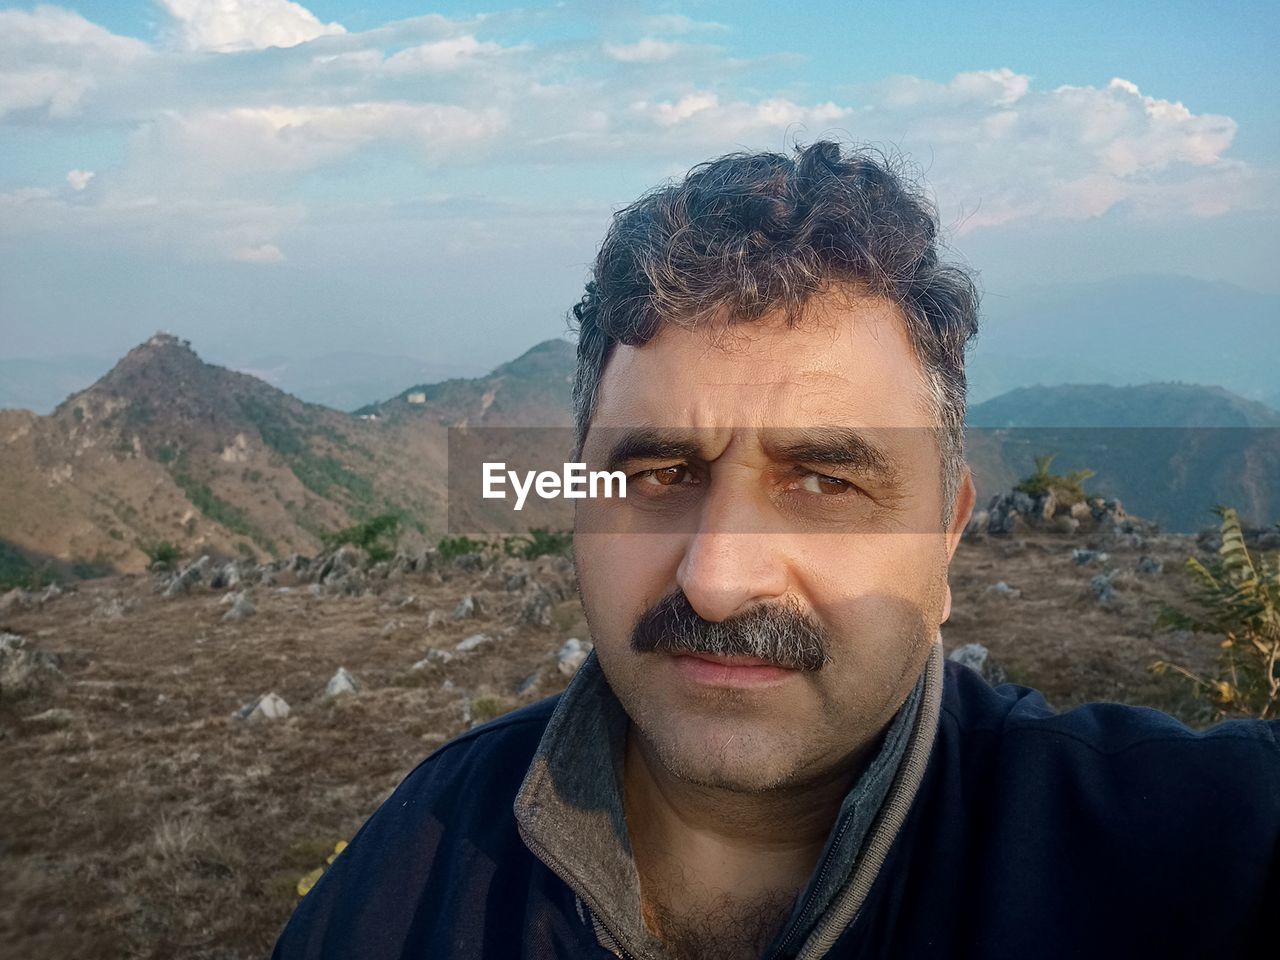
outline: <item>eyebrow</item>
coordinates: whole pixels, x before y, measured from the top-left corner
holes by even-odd
[[[765,450],[772,458],[801,463],[847,467],[874,478],[887,485],[899,485],[904,473],[901,463],[890,453],[863,433],[851,428],[832,427],[779,431],[781,438],[770,438],[771,431],[765,431]]]
[[[700,446],[695,437],[686,432],[665,431],[653,428],[639,428],[623,432],[609,448],[606,458],[606,469],[612,471],[631,461],[650,459],[693,459],[699,456]]]
[[[761,430],[765,453],[774,460],[845,467],[870,476],[887,485],[899,485],[903,475],[902,465],[895,457],[863,433],[851,428],[832,427],[803,429],[782,428]],[[692,432],[649,428],[639,428],[623,432],[610,447],[606,459],[607,470],[615,470],[627,463],[637,460],[700,459],[701,451],[696,430]]]

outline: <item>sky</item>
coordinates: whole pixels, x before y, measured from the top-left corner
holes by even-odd
[[[62,4],[0,3],[0,358],[118,355],[159,329],[177,333],[220,362],[358,350],[420,358],[478,372],[563,332],[611,214],[646,190],[708,158],[740,149],[785,150],[826,136],[871,145],[903,158],[935,199],[950,255],[975,270],[988,297],[1137,273],[1174,273],[1270,293],[1280,291],[1280,78],[1269,45],[1280,32],[1280,3],[1030,3],[810,2],[789,7],[753,1],[432,4],[407,0],[87,0]]]

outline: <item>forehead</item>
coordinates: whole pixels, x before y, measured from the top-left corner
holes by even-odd
[[[806,427],[836,425],[879,427],[931,427],[933,422],[921,369],[912,351],[903,316],[896,306],[879,298],[815,298],[799,325],[788,327],[781,315],[715,329],[667,326],[647,344],[638,347],[617,345],[602,376],[592,426],[613,429],[641,425],[661,427]]]

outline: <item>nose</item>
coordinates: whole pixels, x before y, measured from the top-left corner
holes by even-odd
[[[788,589],[788,567],[785,534],[768,530],[764,513],[768,505],[752,501],[750,495],[713,484],[704,502],[696,531],[691,535],[677,571],[677,583],[699,616],[709,621],[718,622],[744,611],[762,601],[782,599]]]

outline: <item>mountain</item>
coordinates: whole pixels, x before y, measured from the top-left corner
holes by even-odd
[[[1090,428],[1191,427],[1280,427],[1280,411],[1260,402],[1246,399],[1220,387],[1175,382],[1119,387],[1103,384],[1069,384],[1018,388],[969,408],[966,423],[972,427],[1086,427]]]
[[[460,365],[426,360],[407,356],[397,356],[357,351],[345,351],[309,357],[266,356],[229,364],[231,368],[255,376],[300,399],[341,410],[353,410],[398,390],[403,384],[443,379],[464,372]]]
[[[567,427],[572,425],[572,385],[576,363],[576,345],[564,340],[554,339],[539,343],[515,359],[499,366],[485,377],[418,384],[381,403],[371,404],[356,411],[359,415],[376,415],[398,422],[405,418],[423,418],[451,426],[538,427]]]
[[[1276,396],[1275,358],[1280,355],[1280,296],[1254,292],[1230,284],[1170,275],[1131,275],[1088,284],[1072,284],[1010,292],[986,291],[981,327],[969,360],[970,395],[976,403],[1017,387],[1041,384],[1096,382],[1120,386],[1170,380],[1223,385],[1242,396],[1259,401]]]
[[[146,546],[169,540],[190,553],[274,555],[318,550],[322,535],[390,510],[402,515],[410,540],[487,529],[494,502],[461,495],[449,514],[450,471],[470,477],[471,456],[494,460],[485,444],[498,437],[502,457],[515,467],[523,457],[541,464],[571,443],[574,344],[555,339],[540,344],[482,377],[423,383],[351,414],[303,401],[255,377],[203,361],[185,340],[161,333],[128,352],[102,379],[68,397],[48,415],[0,409],[0,562],[21,564],[23,555],[130,571],[146,566]],[[970,408],[967,441],[982,501],[1031,472],[1035,454],[1055,453],[1054,473],[1089,467],[1097,472],[1085,489],[1122,499],[1130,511],[1159,521],[1168,530],[1193,531],[1213,521],[1209,510],[1216,501],[1235,505],[1246,521],[1262,527],[1280,518],[1280,413],[1222,389],[1183,383],[1160,383],[1131,387],[1076,384],[1018,389]],[[479,442],[450,456],[450,438]]]
[[[148,562],[144,547],[168,540],[190,553],[277,555],[318,550],[323,535],[389,510],[402,515],[410,537],[436,537],[447,530],[448,427],[569,427],[574,344],[548,340],[478,379],[455,378],[407,389],[391,399],[350,414],[299,399],[254,376],[203,361],[185,340],[159,333],[131,351],[97,382],[65,399],[46,417],[24,410],[0,410],[0,484],[7,494],[0,503],[0,542],[10,558],[49,558],[65,565],[89,562],[96,568],[140,569]],[[537,433],[509,432],[517,442],[535,448],[546,436]]]
[[[1181,383],[1159,383],[1128,387],[1077,384],[1017,389],[969,408],[966,443],[979,491],[979,506],[1033,471],[1035,455],[1054,454],[1051,471],[1060,474],[1087,468],[1097,473],[1084,484],[1087,492],[1122,499],[1128,511],[1156,521],[1167,531],[1193,532],[1215,522],[1211,509],[1217,502],[1237,507],[1244,522],[1263,527],[1280,520],[1280,412],[1220,388]]]
[[[0,411],[0,484],[7,493],[0,505],[0,538],[25,551],[132,571],[145,565],[144,545],[167,540],[193,551],[259,556],[317,549],[321,535],[382,511],[395,510],[420,532],[440,524],[443,516],[445,436],[443,429],[404,430],[301,401],[249,375],[203,362],[185,341],[160,333],[132,350],[95,384],[67,398],[47,417],[24,411]]]

